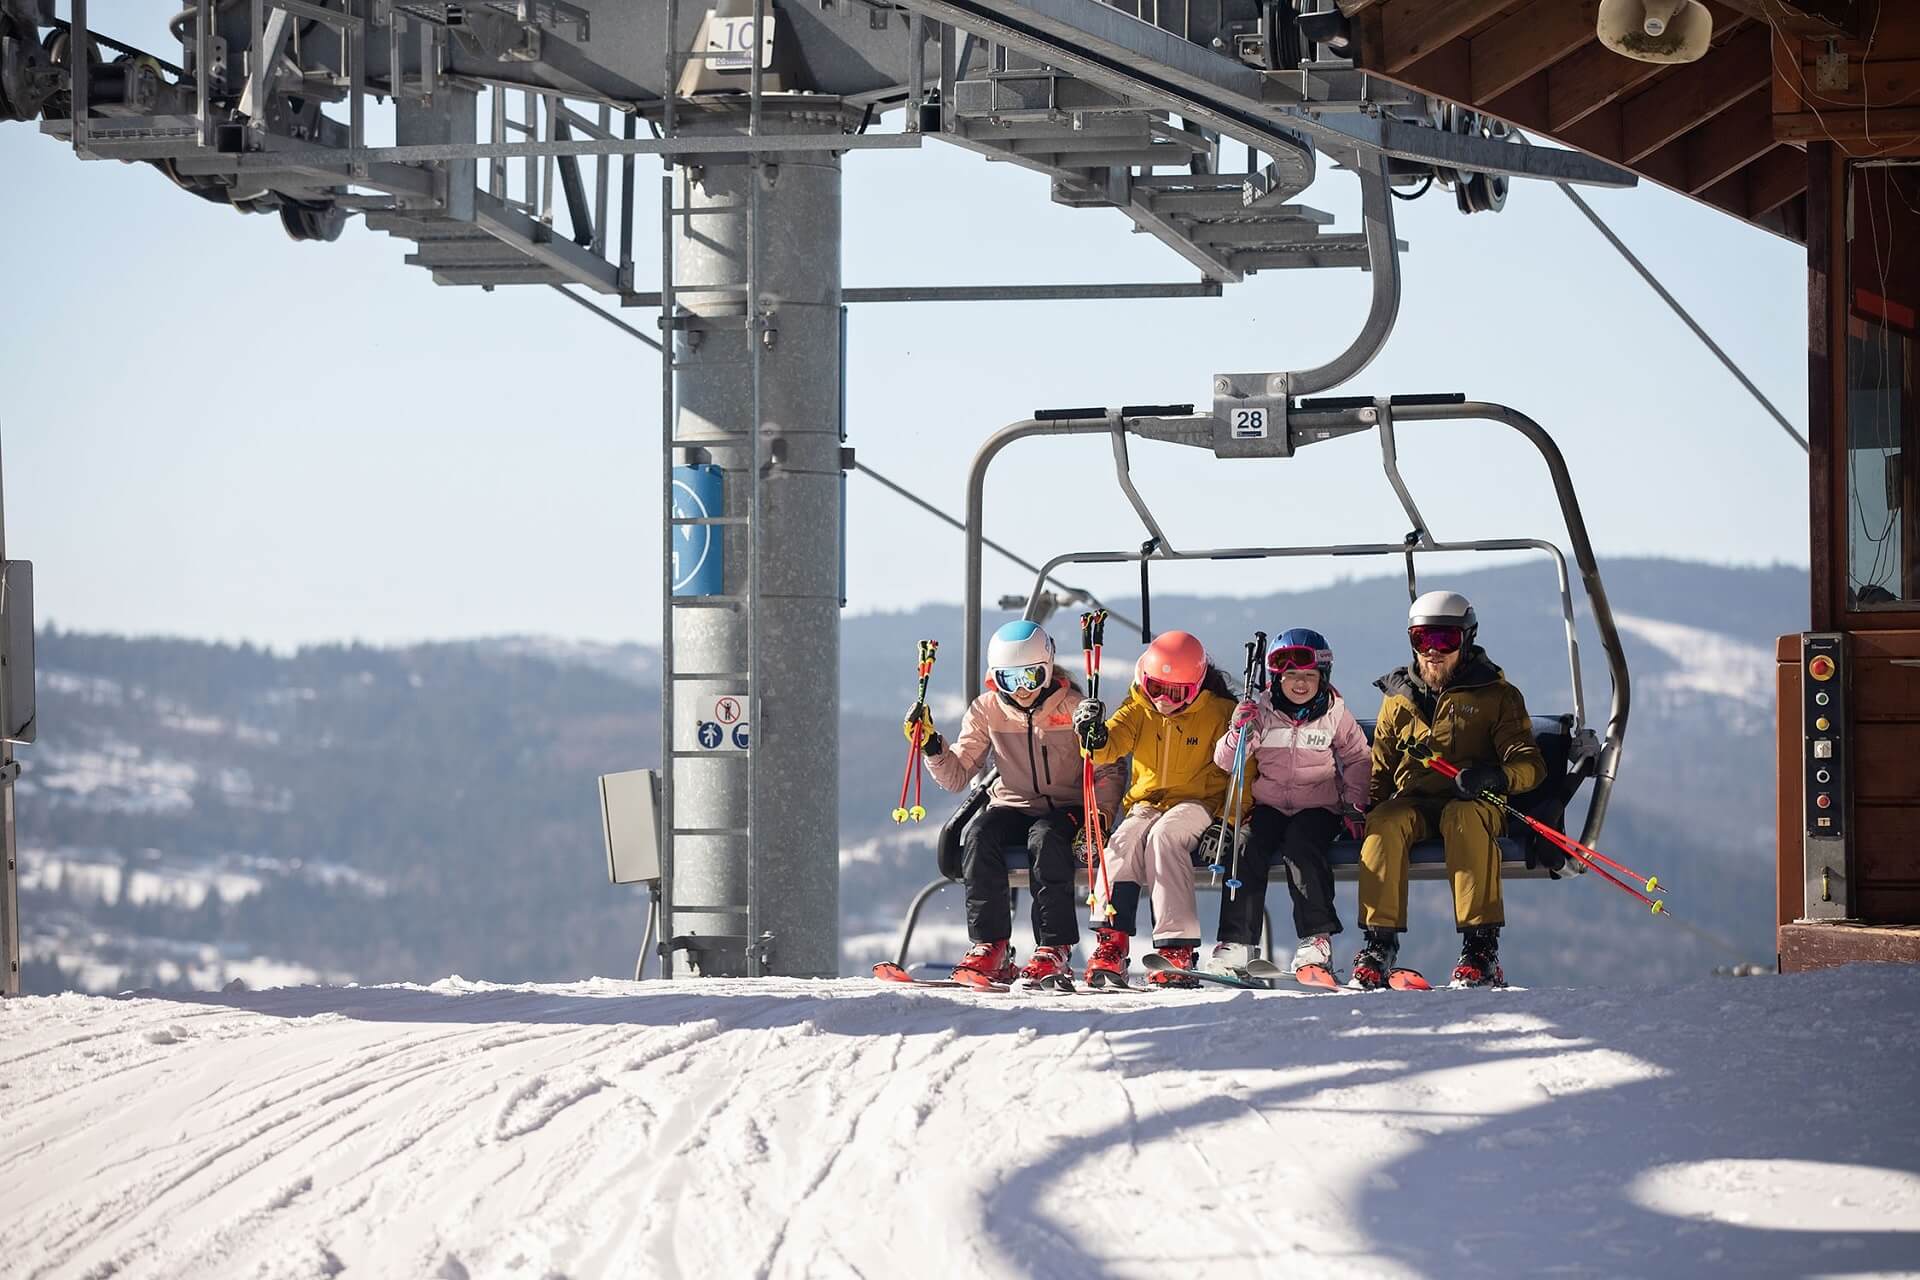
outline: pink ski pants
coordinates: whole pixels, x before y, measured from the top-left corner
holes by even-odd
[[[1149,892],[1152,906],[1154,941],[1201,938],[1194,887],[1192,852],[1204,831],[1212,824],[1213,816],[1201,803],[1182,802],[1164,811],[1147,804],[1136,805],[1113,832],[1107,848],[1110,874],[1115,882],[1136,882]]]

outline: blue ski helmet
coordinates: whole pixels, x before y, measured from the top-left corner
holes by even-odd
[[[1330,682],[1333,654],[1324,636],[1315,630],[1304,628],[1291,628],[1281,633],[1270,647],[1266,661],[1269,672],[1276,677],[1287,671],[1311,667],[1318,670],[1323,684]]]
[[[1008,693],[1045,687],[1052,677],[1055,645],[1048,633],[1036,623],[1028,620],[1017,620],[1001,626],[990,640],[987,651],[987,664],[990,682],[1002,691]]]

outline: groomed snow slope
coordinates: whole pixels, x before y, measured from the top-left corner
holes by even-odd
[[[885,988],[859,981],[490,987],[452,979],[430,987],[322,988],[164,998],[60,996],[0,1004],[0,1272],[9,1277],[271,1277],[920,1276],[1750,1276],[1920,1274],[1920,988],[1911,969],[1853,969],[1800,977],[1710,980],[1674,990],[1488,991],[1354,996],[1208,991],[1068,998]]]

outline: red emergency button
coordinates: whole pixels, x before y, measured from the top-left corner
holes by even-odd
[[[1808,671],[1813,679],[1823,681],[1830,679],[1833,675],[1835,670],[1835,663],[1831,657],[1824,655],[1818,655],[1809,660]]]
[[[1830,794],[1826,793],[1821,793],[1816,796],[1815,802],[1817,807],[1824,809],[1831,807],[1832,800]]]

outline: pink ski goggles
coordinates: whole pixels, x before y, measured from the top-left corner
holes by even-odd
[[[1150,700],[1171,702],[1182,705],[1192,700],[1197,693],[1198,685],[1193,683],[1172,683],[1148,677],[1143,680],[1142,688],[1145,694]]]
[[[1299,645],[1276,648],[1268,654],[1267,663],[1269,671],[1277,675],[1296,671],[1317,670],[1319,663],[1319,651],[1310,646]]]
[[[1458,651],[1462,646],[1464,639],[1464,628],[1452,625],[1417,625],[1409,628],[1408,634],[1411,645],[1416,652],[1448,654]]]

